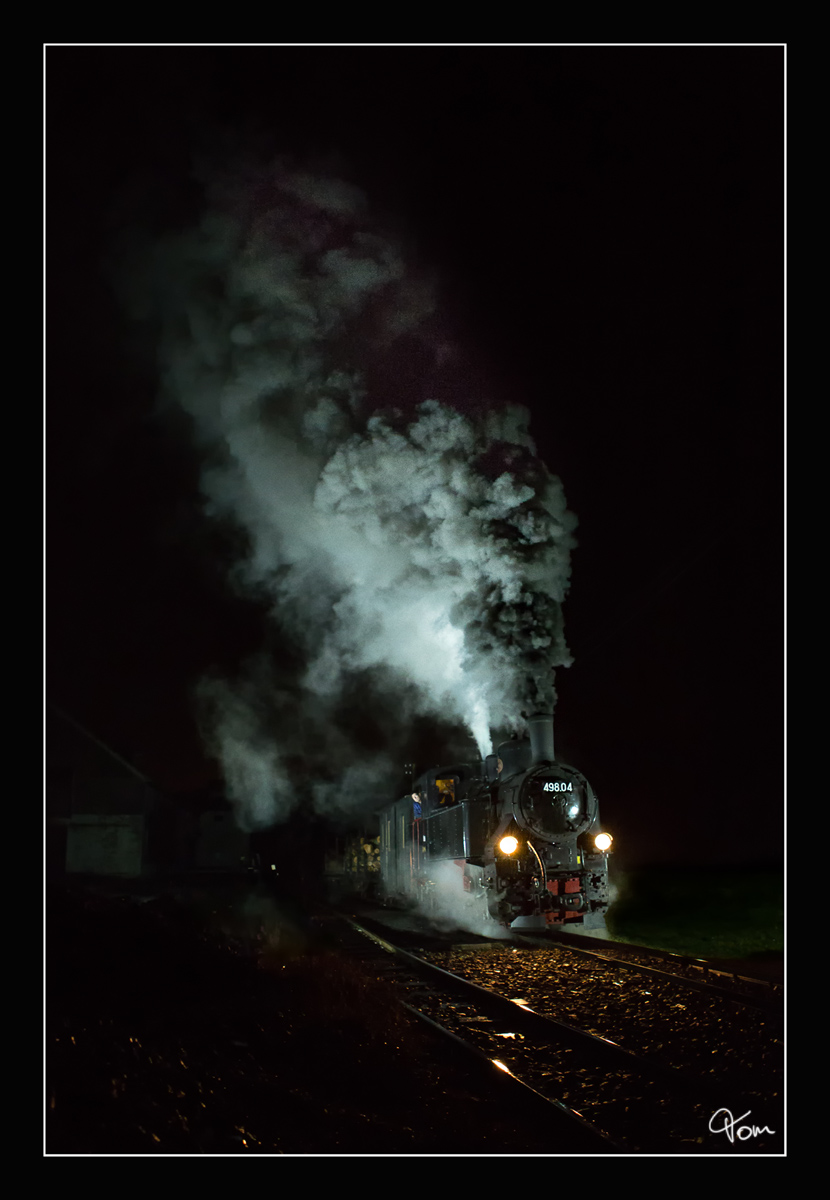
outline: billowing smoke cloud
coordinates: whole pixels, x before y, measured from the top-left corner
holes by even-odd
[[[475,396],[430,397],[446,353],[426,282],[406,270],[402,253],[371,229],[363,198],[353,187],[278,166],[266,171],[249,171],[207,185],[207,212],[195,229],[159,240],[127,274],[134,313],[157,322],[164,394],[191,415],[205,458],[203,486],[209,514],[235,522],[247,535],[247,550],[234,570],[236,585],[265,599],[281,638],[287,638],[305,665],[287,693],[271,680],[263,657],[249,676],[234,684],[213,680],[202,687],[213,743],[224,765],[228,786],[248,826],[268,824],[309,796],[322,812],[358,803],[382,772],[383,753],[368,759],[349,731],[349,704],[371,703],[380,730],[401,735],[413,713],[433,714],[470,729],[482,754],[490,752],[490,729],[517,726],[521,709],[554,707],[553,670],[570,662],[562,631],[561,604],[566,592],[575,519],[567,510],[561,485],[537,458],[523,408],[487,411]]]
[[[270,724],[274,706],[265,702],[267,682],[254,670],[233,687],[225,680],[213,678],[201,681],[199,688],[207,738],[222,763],[228,793],[235,802],[241,825],[248,830],[269,826],[281,816],[288,816],[295,806],[294,787]]]

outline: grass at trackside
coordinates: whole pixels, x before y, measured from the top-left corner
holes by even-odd
[[[606,918],[609,932],[620,939],[680,954],[710,958],[748,958],[782,953],[784,942],[784,880],[782,868],[748,868],[695,870],[690,868],[641,868],[611,874],[619,893]]]

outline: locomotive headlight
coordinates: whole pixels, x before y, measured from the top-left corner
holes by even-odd
[[[512,836],[505,836],[499,843],[499,850],[503,853],[509,855],[514,853],[518,847],[518,840]]]
[[[598,850],[602,851],[606,851],[610,848],[613,839],[608,833],[601,833],[595,837],[595,845]]]

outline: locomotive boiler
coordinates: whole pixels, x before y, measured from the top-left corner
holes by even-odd
[[[529,931],[568,927],[588,931],[603,928],[608,901],[608,853],[612,839],[601,828],[597,798],[588,780],[579,771],[555,758],[552,716],[539,713],[528,720],[528,738],[503,742],[496,753],[475,765],[453,764],[432,769],[413,781],[411,793],[380,811],[380,867],[382,891],[390,899],[414,902],[426,912],[446,910],[447,892],[456,894],[456,911],[476,920]]]

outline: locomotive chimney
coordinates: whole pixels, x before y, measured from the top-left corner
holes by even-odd
[[[544,714],[535,714],[529,717],[527,722],[531,746],[531,759],[533,765],[544,762],[554,763],[554,755],[553,716],[549,713]]]

